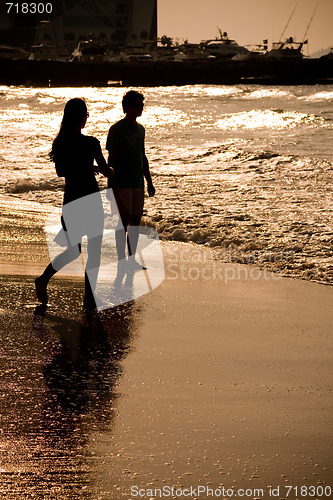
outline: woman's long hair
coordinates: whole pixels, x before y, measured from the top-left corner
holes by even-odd
[[[67,147],[69,143],[75,132],[82,123],[87,116],[87,107],[85,101],[79,98],[73,98],[68,101],[65,106],[64,111],[63,117],[58,135],[53,142],[52,148],[49,156],[52,161],[56,161],[56,157],[63,147]]]

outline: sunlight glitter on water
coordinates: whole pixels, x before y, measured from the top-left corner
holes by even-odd
[[[309,115],[302,113],[290,112],[286,112],[282,110],[270,109],[272,110],[263,110],[257,109],[249,112],[236,113],[230,116],[226,116],[222,119],[218,120],[216,124],[219,128],[228,130],[231,129],[263,129],[267,128],[272,130],[277,129],[292,128],[304,123],[310,125],[314,122],[323,122],[322,119],[313,115]]]
[[[275,89],[259,89],[261,90],[256,90],[251,92],[248,94],[243,96],[244,98],[251,99],[273,98],[294,98],[294,96],[291,92]]]
[[[176,124],[179,126],[185,126],[189,124],[190,120],[189,116],[183,112],[179,110],[173,110],[167,107],[159,106],[151,106],[145,111],[144,115],[140,121],[145,125],[152,128],[157,125],[161,125],[162,123],[166,125],[171,124]]]
[[[322,91],[324,92],[319,92],[309,96],[301,96],[300,99],[303,99],[307,101],[333,101],[333,91]]]

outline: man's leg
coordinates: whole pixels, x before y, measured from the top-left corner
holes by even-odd
[[[116,249],[117,251],[118,261],[122,261],[122,260],[126,259],[125,251],[126,245],[126,238],[127,228],[129,221],[128,221],[126,225],[124,224],[125,220],[125,218],[121,219],[121,217],[120,216],[118,225],[115,232]]]
[[[117,205],[119,216],[118,224],[115,233],[116,247],[118,259],[118,262],[126,260],[125,247],[126,249],[126,240],[127,228],[130,222],[131,218],[131,196],[130,189],[115,189],[114,194]]]
[[[129,256],[134,256],[135,258],[139,236],[141,217],[142,216],[136,216],[132,215],[131,220],[127,230],[128,231],[127,236],[127,240],[128,250]]]
[[[140,224],[143,212],[144,200],[144,189],[133,189],[132,198],[132,210],[130,223],[128,229],[127,240],[129,255],[129,260],[131,264],[134,269],[144,269],[144,267],[136,261],[135,257],[139,238],[140,230]]]

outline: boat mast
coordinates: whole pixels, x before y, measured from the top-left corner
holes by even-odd
[[[318,1],[312,15],[306,30],[303,38],[303,44],[306,43],[307,43],[306,38],[307,34],[313,19],[315,13],[319,4],[319,0]]]
[[[280,37],[280,42],[282,42],[282,39],[286,30],[288,26],[299,3],[299,0],[298,0],[293,10],[291,15],[290,16],[284,29]]]

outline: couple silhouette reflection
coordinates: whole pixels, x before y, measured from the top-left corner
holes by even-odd
[[[58,314],[50,314],[42,304],[36,307],[32,322],[32,332],[39,340],[44,358],[42,365],[42,373],[44,381],[44,394],[36,440],[41,456],[40,467],[45,467],[41,477],[45,482],[45,469],[52,478],[52,482],[64,494],[82,493],[82,488],[94,485],[91,476],[94,470],[94,462],[89,461],[94,449],[94,436],[109,436],[113,428],[116,415],[116,404],[121,395],[116,387],[123,372],[122,362],[131,350],[136,333],[140,309],[132,302],[98,313],[85,310],[81,319],[77,318],[77,313],[73,312],[66,318]],[[74,294],[73,301],[77,299]]]
[[[134,303],[130,302],[102,312],[98,315],[91,311],[85,311],[81,321],[46,312],[46,307],[42,305],[36,307],[33,319],[32,328],[44,347],[45,359],[43,370],[44,379],[49,390],[46,405],[49,409],[44,412],[45,420],[51,419],[47,426],[58,426],[60,421],[54,422],[54,408],[58,408],[57,412],[67,416],[72,423],[67,422],[70,430],[77,418],[87,413],[95,415],[90,421],[104,421],[108,426],[110,421],[109,409],[113,407],[110,401],[116,397],[113,392],[114,386],[121,375],[122,370],[120,362],[129,352],[135,331],[136,317],[139,313],[138,309],[134,310]]]
[[[78,98],[71,99],[66,103],[60,130],[53,143],[50,158],[55,164],[57,175],[65,178],[64,196],[61,222],[62,228],[54,240],[67,248],[52,260],[41,275],[35,279],[36,294],[39,301],[45,306],[48,302],[47,286],[52,276],[81,255],[82,237],[87,236],[87,260],[85,268],[85,284],[84,307],[89,310],[97,308],[103,310],[104,304],[95,294],[100,266],[104,224],[104,210],[95,174],[99,173],[108,178],[109,197],[110,201],[116,203],[119,216],[118,223],[115,233],[115,240],[118,258],[117,273],[114,283],[116,288],[121,285],[125,275],[127,275],[126,285],[132,286],[135,271],[145,270],[145,266],[135,259],[139,236],[139,230],[144,204],[144,178],[146,179],[148,196],[154,196],[155,192],[144,147],[145,130],[136,120],[142,114],[144,95],[132,90],[124,95],[122,104],[125,117],[110,128],[107,141],[109,155],[108,164],[104,159],[99,141],[95,137],[83,135],[82,130],[85,126],[89,115],[85,101]]]

